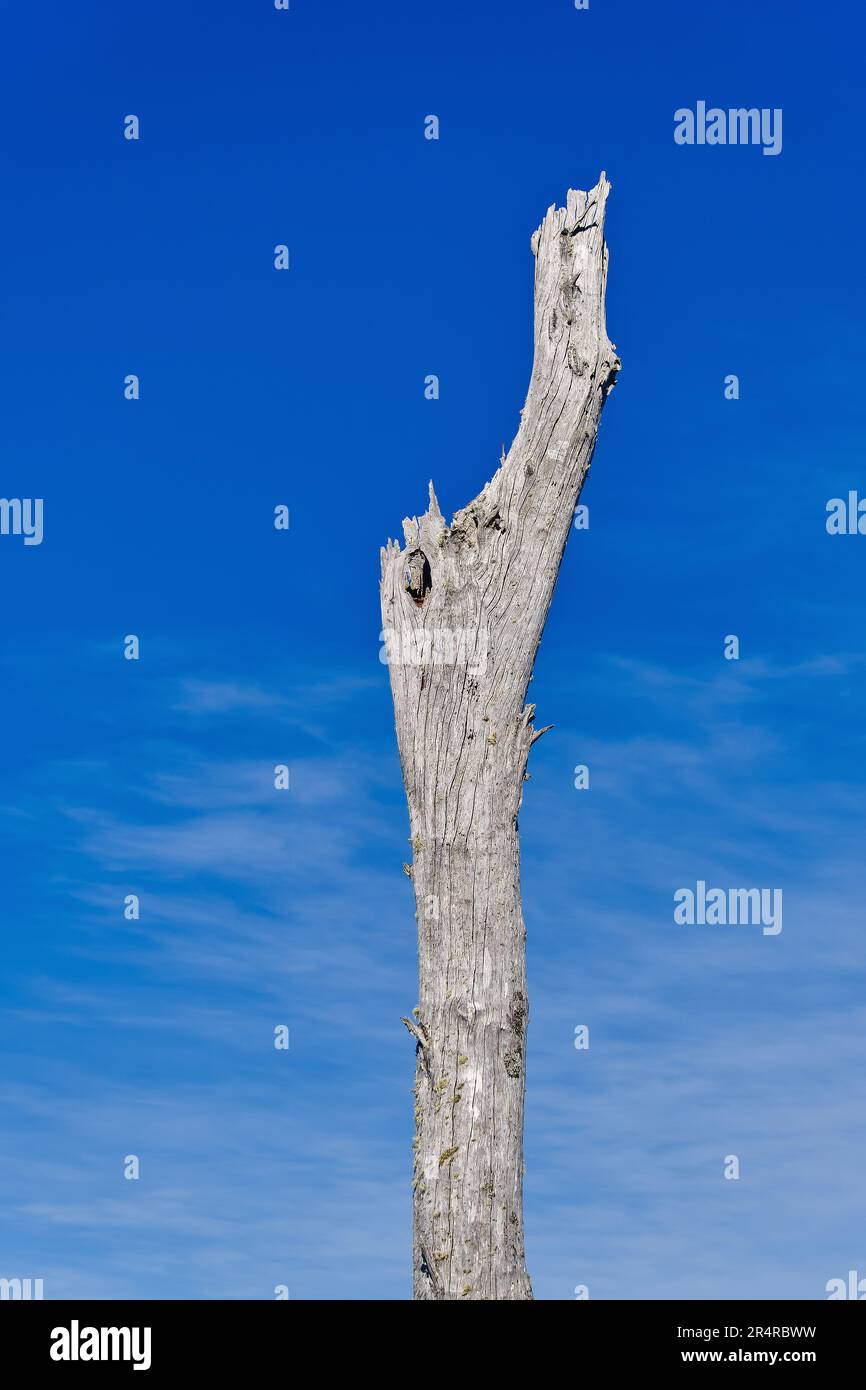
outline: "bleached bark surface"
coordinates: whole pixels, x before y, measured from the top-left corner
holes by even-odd
[[[607,255],[603,231],[608,184],[603,173],[592,192],[569,191],[565,208],[550,208],[530,244],[535,257],[535,349],[532,376],[518,434],[491,482],[446,525],[430,484],[430,505],[422,517],[404,520],[405,547],[390,541],[382,551],[381,597],[399,748],[408,802],[413,858],[405,868],[413,879],[418,927],[420,986],[418,1011],[407,1023],[416,1041],[414,1204],[414,1296],[419,1299],[520,1300],[533,1297],[524,1259],[522,1200],[524,1079],[528,1009],[525,973],[525,932],[520,900],[517,820],[529,749],[541,731],[533,729],[534,707],[523,702],[580,490],[591,460],[601,411],[620,364],[606,333],[604,307]]]

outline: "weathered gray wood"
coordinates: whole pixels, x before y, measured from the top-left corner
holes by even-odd
[[[533,728],[534,706],[523,703],[577,500],[591,460],[601,411],[620,365],[605,328],[604,304],[607,262],[603,228],[609,186],[603,173],[592,192],[569,191],[565,209],[550,208],[531,242],[535,260],[535,350],[532,377],[517,436],[491,482],[446,525],[430,484],[430,505],[422,517],[403,520],[405,547],[390,541],[382,553],[381,598],[399,748],[409,809],[413,863],[404,867],[414,883],[419,946],[420,994],[414,1021],[404,1020],[416,1042],[414,1198],[414,1297],[422,1299],[531,1299],[525,1266],[522,1205],[524,1073],[528,1010],[517,823],[529,748],[543,731]]]

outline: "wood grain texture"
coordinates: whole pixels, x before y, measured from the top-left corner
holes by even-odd
[[[430,484],[430,504],[424,515],[403,521],[404,547],[390,540],[381,553],[381,597],[398,743],[408,803],[413,862],[405,867],[414,885],[418,929],[420,994],[411,1033],[416,1043],[413,1286],[415,1299],[526,1300],[533,1296],[525,1266],[522,1204],[524,1088],[528,1013],[517,821],[530,746],[543,730],[534,729],[535,706],[523,704],[577,500],[592,457],[601,411],[621,365],[605,329],[606,248],[603,225],[609,186],[603,173],[591,192],[569,191],[564,209],[551,207],[530,242],[535,259],[534,366],[517,436],[494,476],[447,527]]]

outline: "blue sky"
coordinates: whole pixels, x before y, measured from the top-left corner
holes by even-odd
[[[531,366],[532,233],[549,205],[608,171],[608,330],[624,361],[583,496],[591,522],[568,546],[532,687],[539,722],[557,725],[534,750],[521,819],[530,998],[526,1152],[527,1257],[537,1297],[562,1300],[586,1283],[593,1298],[823,1297],[827,1279],[866,1269],[864,953],[864,538],[826,535],[826,501],[866,487],[863,454],[861,15],[838,0],[764,7],[604,0],[416,5],[204,0],[70,7],[56,1],[3,14],[3,497],[44,497],[44,543],[0,536],[2,777],[0,1276],[44,1277],[46,1297],[269,1297],[280,1282],[297,1298],[409,1297],[412,1047],[398,1020],[416,1001],[414,914],[403,862],[408,834],[385,668],[379,663],[378,547],[425,504],[429,477],[447,513],[474,497],[515,433]],[[672,893],[697,882],[783,888],[784,931],[675,926]],[[673,111],[697,103],[783,109],[784,150],[676,146]],[[125,634],[141,636],[141,661],[122,660]],[[123,920],[125,894],[141,894],[141,920]],[[275,763],[290,765],[291,791],[273,790]],[[722,659],[725,634],[740,635],[740,661]],[[128,372],[141,375],[141,400],[123,400]],[[140,115],[141,140],[122,139],[126,114]],[[292,510],[287,534],[271,526],[276,503]],[[290,246],[291,270],[273,270],[275,244]],[[573,789],[575,764],[590,765],[590,790]],[[740,1181],[722,1179],[728,1153],[740,1156]],[[426,114],[440,116],[440,140],[422,138]],[[128,1153],[141,1158],[139,1182],[122,1178]],[[426,374],[440,376],[441,399],[424,400]],[[290,1027],[289,1052],[271,1046],[278,1023]],[[579,1023],[590,1025],[589,1052],[572,1047]],[[740,400],[724,400],[726,374],[739,375]]]

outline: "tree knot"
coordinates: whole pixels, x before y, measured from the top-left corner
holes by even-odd
[[[406,589],[417,606],[422,606],[432,588],[432,577],[429,561],[423,551],[416,549],[407,556]]]

